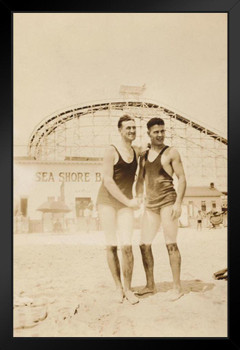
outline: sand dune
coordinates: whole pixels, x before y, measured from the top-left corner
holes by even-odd
[[[214,280],[213,273],[227,266],[227,232],[226,228],[212,230],[206,229],[200,232],[193,229],[180,229],[178,243],[182,258],[182,270],[181,277],[184,294],[179,300],[172,302],[166,300],[167,293],[171,288],[172,282],[167,252],[161,230],[153,243],[153,251],[155,258],[155,278],[157,285],[157,294],[139,297],[140,301],[137,305],[131,305],[126,299],[121,305],[114,302],[114,284],[107,266],[103,232],[67,234],[14,234],[14,269],[13,273],[14,281],[14,337],[227,337],[227,280]],[[133,240],[133,248],[135,260],[132,285],[134,291],[145,285],[145,277],[138,245],[139,239],[139,231],[135,230]]]

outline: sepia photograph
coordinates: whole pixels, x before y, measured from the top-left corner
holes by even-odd
[[[94,13],[14,12],[13,17],[13,164],[13,337],[136,338],[228,338],[228,88],[228,17],[226,12],[193,13]]]

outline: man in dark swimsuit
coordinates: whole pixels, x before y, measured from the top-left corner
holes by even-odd
[[[136,187],[136,192],[139,197],[143,196],[145,182],[146,198],[145,209],[142,221],[140,248],[147,281],[146,287],[136,293],[142,295],[148,293],[154,293],[155,289],[154,275],[153,270],[154,262],[151,245],[158,231],[160,222],[162,226],[166,245],[168,251],[170,264],[173,278],[173,288],[169,294],[169,300],[175,300],[179,298],[183,295],[180,281],[181,256],[177,244],[178,220],[181,214],[181,206],[186,187],[186,181],[183,167],[179,153],[175,148],[164,145],[165,129],[164,121],[160,118],[153,118],[147,122],[148,134],[151,141],[150,149],[141,155],[139,172]],[[173,177],[174,172],[178,179],[178,188],[176,193],[173,184]]]
[[[103,162],[103,181],[99,190],[97,200],[97,205],[101,227],[104,231],[107,248],[107,259],[110,270],[116,286],[116,295],[117,301],[122,302],[124,297],[132,304],[136,304],[140,301],[131,290],[131,284],[134,259],[132,249],[132,241],[134,217],[134,209],[139,209],[139,203],[137,199],[133,197],[132,190],[136,172],[138,155],[136,150],[131,145],[136,137],[136,127],[134,119],[127,115],[125,115],[119,119],[118,125],[118,129],[120,133],[121,139],[118,145],[110,145],[106,150]],[[124,286],[122,286],[120,264],[118,257],[117,251],[118,243],[121,247],[122,257],[122,267]]]
[[[197,219],[197,230],[200,229],[198,230],[202,230],[202,215],[201,210],[198,210]]]

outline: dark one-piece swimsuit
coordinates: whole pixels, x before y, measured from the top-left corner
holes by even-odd
[[[174,187],[173,183],[173,179],[164,169],[161,162],[161,158],[163,153],[169,146],[165,146],[159,153],[155,160],[151,162],[148,159],[148,150],[144,156],[145,158],[144,172],[145,172],[144,178],[145,176],[146,192],[146,208],[160,215],[160,209],[166,206],[174,204],[177,196]]]
[[[132,189],[135,178],[136,171],[137,167],[137,159],[136,154],[133,148],[134,154],[133,162],[129,163],[125,162],[117,149],[114,145],[110,145],[115,148],[117,152],[119,157],[118,162],[114,166],[113,180],[114,180],[116,184],[122,192],[127,198],[131,199],[133,198]],[[111,195],[104,185],[103,180],[98,193],[96,204],[98,205],[101,204],[108,205],[118,210],[122,208],[127,207],[124,204]]]

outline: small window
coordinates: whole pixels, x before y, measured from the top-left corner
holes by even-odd
[[[216,201],[212,201],[212,209],[216,209]]]

